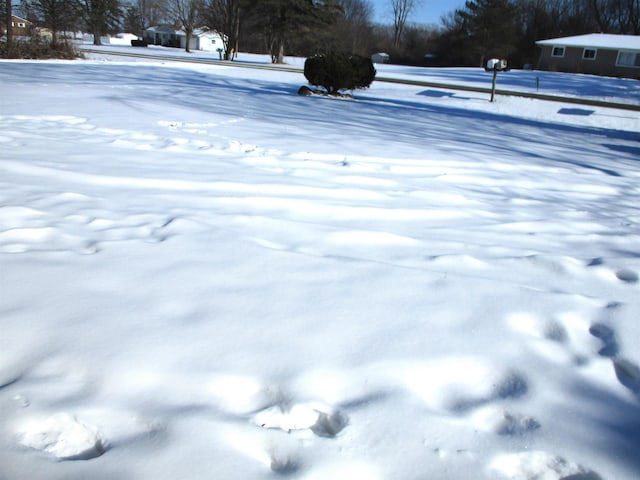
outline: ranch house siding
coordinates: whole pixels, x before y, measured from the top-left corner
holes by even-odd
[[[30,36],[32,32],[33,28],[33,24],[29,21],[18,16],[12,15],[11,20],[11,35],[14,37]],[[2,22],[2,24],[0,27],[0,36],[6,35],[6,22]]]
[[[633,78],[640,78],[640,50],[637,36],[598,34],[590,34],[581,36],[559,38],[536,42],[541,49],[538,65],[538,69],[543,70]],[[620,58],[625,58],[621,63],[630,63],[629,67],[618,64]],[[621,57],[620,52],[627,52]]]
[[[603,49],[596,49],[596,58],[592,60],[583,58],[585,48],[579,47],[565,47],[565,53],[563,57],[553,57],[552,52],[555,47],[551,46],[543,46],[538,69],[553,71],[578,73],[611,76],[640,76],[640,69],[617,67],[616,64],[618,54],[618,50]],[[637,70],[634,75],[634,70]]]

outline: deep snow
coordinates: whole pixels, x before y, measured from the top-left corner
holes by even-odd
[[[124,61],[102,56],[75,62],[0,61],[0,479],[262,479],[279,475],[303,479],[636,479],[640,473],[639,271],[640,114],[633,112],[502,97],[490,105],[486,95],[377,83],[351,100],[297,97],[302,74],[154,61]],[[637,82],[598,78],[598,95],[638,103]],[[593,77],[554,74],[555,90],[574,94],[586,90]],[[397,75],[474,76],[478,71],[407,69]],[[518,83],[532,72],[510,72],[508,81]]]

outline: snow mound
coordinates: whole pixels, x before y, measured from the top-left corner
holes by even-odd
[[[512,480],[561,480],[565,479],[578,480],[600,480],[601,478],[598,474],[586,468],[571,462],[561,457],[552,455],[548,453],[540,451],[526,452],[498,456],[491,464],[491,468]]]
[[[45,452],[60,460],[86,460],[100,456],[106,451],[104,442],[95,426],[85,424],[76,419],[73,415],[66,413],[58,413],[44,420],[32,421],[25,426],[21,439],[21,443],[28,447]]]

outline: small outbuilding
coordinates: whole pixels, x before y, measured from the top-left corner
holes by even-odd
[[[209,52],[215,52],[224,50],[224,44],[222,36],[217,32],[209,29],[205,27],[206,28],[199,28],[195,29],[192,35],[190,45],[190,50],[197,50]],[[186,43],[186,34],[183,34],[180,38],[180,46],[185,49]]]
[[[549,39],[535,42],[542,49],[539,60],[538,69],[543,70],[590,74],[631,78],[640,78],[640,35],[594,34],[582,35]]]
[[[139,40],[139,38],[137,35],[128,33],[120,33],[116,35],[108,37],[108,44],[113,45],[131,45],[131,42]]]
[[[177,30],[173,25],[157,25],[145,29],[143,33],[143,38],[148,44],[182,48],[186,48],[186,33],[181,30]],[[224,47],[223,37],[217,32],[204,27],[195,29],[190,40],[189,49],[210,52],[222,51]]]
[[[376,53],[372,55],[371,56],[371,61],[374,63],[388,63],[390,59],[390,58],[389,54],[381,52],[380,53]]]

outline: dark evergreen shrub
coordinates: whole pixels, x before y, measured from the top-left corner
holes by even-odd
[[[329,53],[315,55],[306,59],[304,67],[304,75],[311,85],[320,86],[324,88],[329,94],[336,94],[341,90],[346,90],[363,89],[369,87],[375,77],[376,72],[372,62],[369,58],[356,55],[351,55],[339,52],[327,52]]]
[[[375,78],[376,72],[373,63],[370,58],[357,55],[353,55],[349,59],[352,67],[354,88],[368,88]]]

